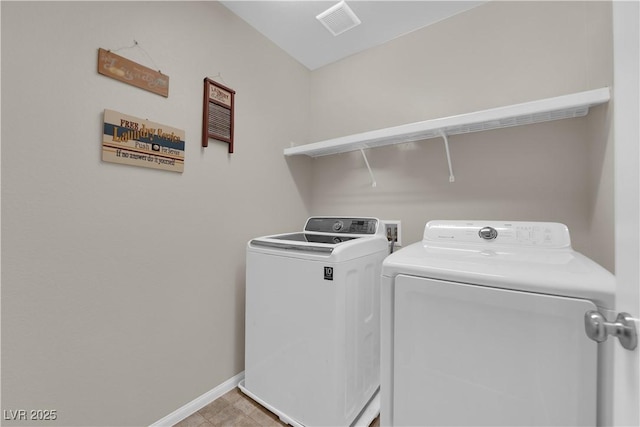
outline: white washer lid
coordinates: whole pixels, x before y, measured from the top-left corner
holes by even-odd
[[[425,227],[424,240],[408,246],[387,257],[383,264],[382,275],[391,277],[402,274],[494,287],[589,299],[604,308],[614,308],[615,280],[613,275],[593,261],[571,248],[568,228],[562,224],[533,222],[463,221],[430,221]],[[496,229],[497,236],[489,241],[484,239],[478,234],[485,226]]]

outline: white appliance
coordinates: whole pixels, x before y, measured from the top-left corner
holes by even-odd
[[[602,399],[611,385],[603,361],[610,352],[609,343],[598,344],[586,336],[585,329],[585,312],[597,310],[610,316],[614,300],[614,278],[609,272],[571,248],[569,232],[566,226],[555,223],[477,221],[432,221],[426,224],[422,241],[406,247],[389,256],[383,263],[381,310],[381,426],[474,425],[497,426],[586,425],[607,424],[608,410]]]
[[[380,282],[382,262],[390,250],[380,220],[372,218],[312,217],[308,219],[303,232],[275,235],[253,239],[248,243],[246,273],[245,378],[240,387],[242,391],[278,415],[284,422],[296,426],[349,426],[357,419],[369,418],[373,420],[379,412],[379,398],[374,399],[379,387],[379,320]]]

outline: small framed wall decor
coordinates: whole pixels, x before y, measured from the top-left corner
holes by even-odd
[[[209,138],[228,143],[228,153],[234,153],[234,103],[235,91],[216,82],[208,78],[204,78],[204,85],[203,125],[202,146],[207,147]]]

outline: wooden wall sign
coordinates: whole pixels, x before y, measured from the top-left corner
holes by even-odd
[[[204,78],[204,85],[203,125],[202,144],[203,147],[207,147],[209,138],[215,139],[229,144],[228,153],[234,153],[234,101],[235,91],[220,84],[208,78]]]
[[[100,48],[98,52],[98,72],[104,75],[120,81],[137,87],[163,96],[168,98],[169,84],[169,77],[159,72],[136,63],[104,49]]]
[[[184,172],[185,132],[179,129],[105,109],[104,116],[102,151],[102,160],[110,162],[164,170],[178,172]]]

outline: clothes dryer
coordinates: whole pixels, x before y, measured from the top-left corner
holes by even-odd
[[[242,391],[278,415],[284,422],[296,426],[349,426],[363,413],[373,421],[379,411],[379,399],[374,398],[379,387],[379,322],[380,282],[382,261],[388,255],[389,245],[379,220],[371,218],[335,217],[312,217],[307,220],[303,231],[257,238],[248,242],[246,273],[245,380],[240,386]]]
[[[386,426],[481,425],[501,426],[582,425],[607,424],[607,407],[602,398],[611,384],[603,360],[608,356],[606,343],[600,346],[586,336],[584,323],[585,313],[594,310],[611,315],[614,301],[614,278],[608,271],[572,249],[567,227],[557,223],[476,221],[432,221],[426,224],[422,241],[406,247],[389,256],[383,263],[381,310],[381,424]]]

